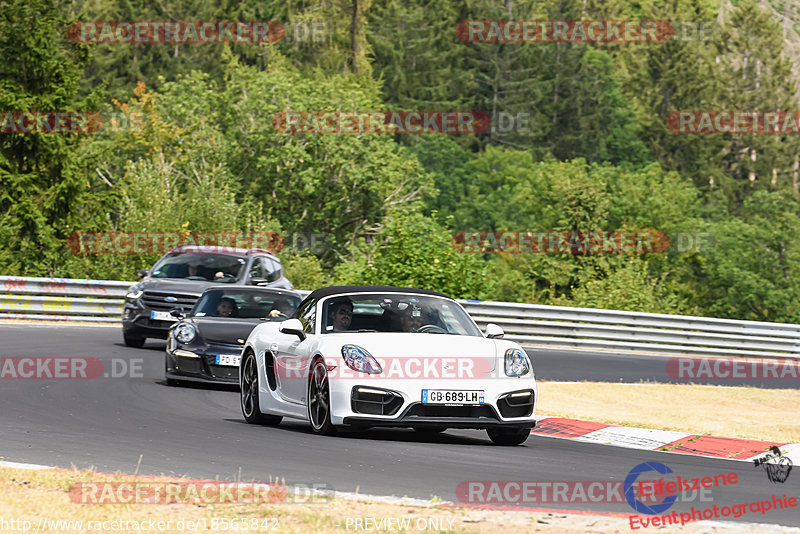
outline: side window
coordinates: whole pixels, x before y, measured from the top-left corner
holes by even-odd
[[[294,317],[298,318],[303,326],[304,332],[312,334],[314,330],[314,326],[316,315],[316,301],[309,301],[295,312]]]
[[[266,278],[269,282],[273,282],[279,279],[281,275],[281,271],[280,264],[274,260],[270,258],[265,258],[261,260],[263,261],[266,269]]]
[[[254,258],[250,268],[249,275],[250,284],[253,284],[252,279],[256,278],[260,278],[262,279],[266,278],[264,275],[261,259],[259,258]]]

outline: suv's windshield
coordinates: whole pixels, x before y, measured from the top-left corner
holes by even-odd
[[[418,294],[361,294],[329,297],[323,304],[323,333],[351,331],[430,333],[478,336],[483,336],[466,313],[458,304],[446,299]]]
[[[275,321],[282,321],[292,315],[300,302],[300,297],[269,291],[256,291],[244,289],[216,289],[205,292],[195,306],[190,314],[191,317],[225,317],[263,319]]]
[[[239,279],[244,273],[245,259],[237,256],[218,254],[197,254],[183,253],[181,254],[169,254],[157,263],[151,271],[152,278],[174,278],[192,280],[224,282],[233,282]]]

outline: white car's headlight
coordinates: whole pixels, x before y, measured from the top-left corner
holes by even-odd
[[[129,288],[125,298],[135,300],[141,296],[142,292],[141,286],[139,284],[135,284]]]
[[[355,345],[344,345],[342,348],[342,355],[347,366],[356,371],[372,374],[377,374],[382,373],[382,368],[375,358],[367,350]]]
[[[530,370],[530,364],[527,355],[519,349],[508,349],[505,354],[505,374],[510,377],[517,377],[527,374]]]
[[[181,323],[174,328],[173,334],[176,340],[181,343],[186,344],[191,342],[196,336],[196,328],[192,325],[188,323]]]

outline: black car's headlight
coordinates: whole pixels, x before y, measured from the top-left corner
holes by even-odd
[[[356,371],[372,374],[377,374],[382,373],[382,368],[375,358],[365,349],[355,345],[348,345],[342,347],[342,354],[347,366]]]
[[[196,328],[192,324],[188,323],[180,323],[174,328],[173,334],[176,340],[181,343],[186,344],[190,342],[195,339],[196,335]]]
[[[508,349],[505,354],[505,374],[510,377],[516,377],[526,375],[530,370],[530,363],[526,354],[521,349]]]
[[[139,298],[143,292],[140,284],[135,284],[129,288],[125,298],[131,300],[135,300]]]

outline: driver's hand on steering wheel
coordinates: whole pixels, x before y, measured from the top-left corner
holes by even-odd
[[[215,273],[214,279],[219,280],[217,279],[221,279],[225,277],[224,273],[221,271],[219,271]]]

